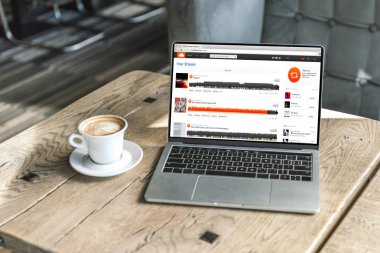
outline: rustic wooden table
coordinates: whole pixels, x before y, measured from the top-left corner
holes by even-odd
[[[380,158],[380,122],[363,118],[323,118],[321,122],[321,163],[320,182],[321,212],[316,215],[308,215],[272,212],[145,203],[143,196],[167,136],[168,86],[169,76],[140,71],[125,75],[72,104],[58,113],[1,144],[0,151],[0,245],[15,252],[209,252],[307,252],[326,251],[347,252],[354,243],[353,253],[370,249],[379,249],[379,176],[367,186],[369,180],[378,169]],[[115,114],[125,117],[129,123],[125,138],[140,144],[144,151],[144,158],[137,167],[121,175],[109,178],[93,178],[76,173],[67,162],[72,149],[67,142],[67,137],[76,130],[78,123],[88,117],[100,114]],[[207,231],[219,235],[212,243],[199,238]]]

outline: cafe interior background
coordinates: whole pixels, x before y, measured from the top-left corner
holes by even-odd
[[[170,45],[174,40],[246,43],[321,44],[326,48],[324,76],[323,107],[329,109],[380,120],[380,2],[367,0],[358,1],[328,0],[319,1],[309,0],[128,0],[0,0],[0,143],[53,114],[71,103],[103,85],[128,72],[139,69],[165,74],[170,74]]]

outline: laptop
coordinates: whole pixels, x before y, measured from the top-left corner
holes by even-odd
[[[144,196],[146,201],[153,202],[247,209],[310,213],[316,213],[320,211],[319,188],[319,145],[323,60],[324,51],[321,46],[307,45],[232,44],[187,42],[174,42],[172,48],[168,140]]]

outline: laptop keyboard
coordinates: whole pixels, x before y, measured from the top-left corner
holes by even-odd
[[[196,174],[201,175],[224,176],[269,179],[303,181],[312,181],[312,155],[308,154],[260,151],[210,148],[173,146],[162,172],[171,173]]]

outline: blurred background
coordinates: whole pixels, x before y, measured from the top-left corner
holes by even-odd
[[[28,127],[42,120],[95,89],[132,70],[141,69],[166,74],[170,71],[170,43],[175,40],[246,43],[321,44],[326,48],[323,99],[323,108],[335,110],[380,120],[380,0],[266,0],[85,0],[0,0],[0,143]]]

